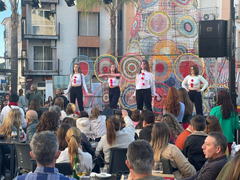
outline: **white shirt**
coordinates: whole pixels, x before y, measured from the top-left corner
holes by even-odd
[[[11,109],[17,109],[19,109],[21,113],[21,124],[24,129],[27,125],[26,120],[24,117],[25,117],[25,113],[24,113],[23,109],[18,106],[11,105],[11,108],[10,107],[8,104],[7,106],[5,106],[2,110],[0,117],[0,122],[2,123],[7,116]]]
[[[82,118],[78,118],[76,121],[76,124],[77,128],[81,130],[81,132],[85,133],[85,134],[90,132],[90,126],[91,122],[90,122],[89,118],[85,117],[80,117]]]
[[[118,80],[115,76],[114,78],[108,78],[109,87],[116,86],[118,86],[119,82],[119,78]]]
[[[143,69],[139,75],[139,72],[136,76],[136,81],[135,79],[136,86],[136,90],[142,89],[146,89],[151,88],[152,95],[156,95],[155,90],[155,82],[153,76],[154,75],[150,72],[144,70]]]
[[[99,115],[97,119],[91,120],[91,131],[94,131],[96,134],[97,138],[100,137],[101,137],[106,134],[106,116],[104,115]]]
[[[71,74],[70,77],[70,79],[67,91],[65,92],[68,93],[70,89],[72,86],[72,85],[76,85],[81,86],[82,84],[84,88],[87,93],[88,93],[88,90],[85,82],[85,78],[83,74],[81,72],[82,77],[81,78],[80,73],[76,74],[71,75],[73,74]],[[81,80],[82,78],[83,82],[81,84]]]
[[[200,86],[200,82],[204,83],[203,84],[203,86],[201,90],[202,92],[207,88],[208,84],[208,83],[201,75],[195,76],[191,76],[189,75],[185,77],[182,83],[182,87],[186,89],[186,90],[188,89],[186,85],[187,84],[189,88],[199,88]]]
[[[86,175],[90,175],[92,168],[92,157],[89,153],[85,152],[84,152],[79,148],[78,147],[79,157],[81,164],[85,164],[84,165],[86,169],[83,170],[86,172]],[[61,153],[57,160],[56,159],[56,163],[70,163],[70,159],[68,153],[68,146],[65,150],[61,151]]]

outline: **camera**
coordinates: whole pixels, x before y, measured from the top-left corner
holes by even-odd
[[[122,115],[122,109],[113,109],[113,114],[116,115]]]

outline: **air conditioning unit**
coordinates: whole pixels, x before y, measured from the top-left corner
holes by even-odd
[[[56,13],[56,8],[55,4],[51,4],[50,11],[50,13]]]
[[[216,19],[216,15],[213,13],[205,13],[207,14],[203,14],[201,17],[201,20],[206,20],[204,21],[211,20],[215,20]]]
[[[56,48],[56,41],[55,40],[51,40],[51,48]]]

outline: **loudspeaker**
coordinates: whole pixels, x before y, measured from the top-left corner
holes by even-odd
[[[199,21],[199,57],[225,57],[227,54],[227,21],[223,20],[211,20],[209,21]]]
[[[103,116],[104,114],[107,118],[113,116],[114,115],[113,112],[114,109],[112,108],[105,108],[102,113]],[[124,109],[128,112],[128,116],[131,117],[132,113],[131,110],[127,109]]]

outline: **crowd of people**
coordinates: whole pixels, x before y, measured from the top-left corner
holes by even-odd
[[[26,111],[27,104],[23,95],[23,91],[19,89],[19,94],[6,94],[1,104],[0,127],[0,133],[10,138],[14,130],[23,143],[30,143],[31,150],[30,155],[37,161],[37,169],[33,173],[16,177],[17,180],[28,179],[54,179],[63,177],[55,167],[55,163],[70,163],[73,168],[76,155],[78,158],[78,162],[83,165],[85,174],[89,176],[92,171],[98,172],[97,167],[102,165],[94,161],[95,157],[99,157],[105,162],[103,167],[108,168],[111,148],[128,148],[126,164],[129,169],[129,180],[137,179],[148,180],[163,179],[152,174],[152,167],[155,162],[159,162],[162,158],[169,159],[175,179],[194,180],[210,179],[227,180],[236,180],[240,178],[240,173],[237,168],[240,163],[239,151],[229,163],[228,159],[234,139],[235,130],[239,130],[239,119],[236,109],[232,103],[229,92],[225,90],[219,91],[217,97],[217,106],[213,108],[207,118],[202,115],[200,92],[205,90],[208,82],[201,76],[196,66],[191,67],[190,75],[185,78],[183,88],[170,87],[163,110],[163,115],[160,122],[156,121],[155,115],[151,108],[151,96],[159,97],[155,92],[152,73],[151,75],[147,61],[143,61],[136,81],[144,82],[137,85],[136,93],[138,109],[133,111],[131,117],[125,109],[121,110],[122,115],[107,117],[96,108],[92,108],[90,114],[83,109],[82,102],[82,91],[78,91],[83,86],[86,90],[84,78],[79,65],[74,65],[73,73],[70,77],[69,89],[71,100],[70,104],[62,92],[57,88],[55,98],[48,97],[49,107],[48,111],[42,112],[40,107],[42,98],[33,84],[31,88],[31,92],[27,92],[28,110]],[[100,75],[109,79],[112,107],[116,108],[116,101],[119,97],[119,88],[116,83],[120,74],[116,71],[116,67],[111,65],[109,74]],[[4,157],[9,151],[8,146],[2,145],[1,152]],[[3,157],[3,168],[9,168],[8,159]],[[91,147],[90,137],[98,142],[96,148]],[[198,114],[192,117],[194,105]],[[74,102],[77,98],[80,112]],[[200,90],[200,81],[204,83],[203,88]],[[143,111],[143,101],[147,107]]]

